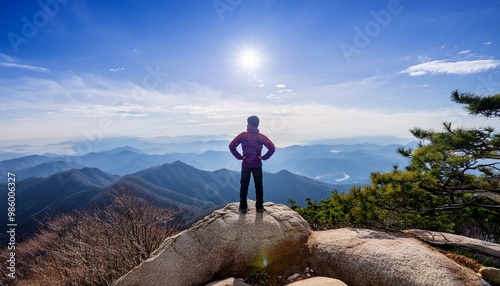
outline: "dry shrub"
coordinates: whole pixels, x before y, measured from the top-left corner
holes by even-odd
[[[4,275],[0,280],[1,285],[14,285],[14,281],[19,285],[108,285],[148,258],[151,253],[158,248],[164,239],[179,232],[181,228],[182,211],[157,207],[145,200],[126,193],[115,191],[108,196],[105,202],[89,210],[60,215],[46,223],[45,228],[37,235],[19,244],[16,248],[16,282]],[[0,254],[2,261],[7,259],[8,252],[5,248]]]

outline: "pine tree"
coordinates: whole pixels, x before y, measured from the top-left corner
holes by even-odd
[[[469,110],[470,114],[477,115],[481,114],[487,117],[500,117],[500,93],[492,96],[480,96],[470,93],[461,93],[457,90],[452,92],[452,100],[458,103],[468,105],[465,107]]]
[[[409,131],[419,140],[416,150],[401,148],[397,151],[409,160],[409,164],[404,169],[394,166],[394,171],[383,173],[377,172],[371,173],[371,185],[353,188],[348,194],[334,192],[330,197],[318,203],[308,200],[306,207],[302,208],[292,205],[306,219],[314,221],[313,226],[319,228],[351,226],[389,230],[397,230],[409,228],[418,228],[431,230],[446,231],[497,242],[500,241],[500,134],[492,127],[465,128],[452,126],[450,122],[443,122],[443,131],[425,130],[417,126]],[[492,118],[500,116],[500,94],[486,97],[455,91],[451,95],[452,100],[461,104],[472,114]]]
[[[372,182],[376,185],[386,188],[390,185],[396,185],[400,188],[411,181],[411,185],[404,193],[408,195],[418,191],[422,192],[420,197],[422,203],[414,202],[412,209],[407,200],[402,204],[413,210],[420,210],[419,214],[431,217],[444,214],[453,221],[453,232],[467,232],[467,226],[473,225],[483,233],[475,235],[488,239],[492,237],[499,240],[500,211],[500,134],[492,127],[465,128],[452,126],[450,122],[443,122],[443,131],[425,130],[418,127],[409,130],[419,141],[417,150],[399,148],[399,153],[411,160],[404,173],[411,180],[401,180],[393,173],[372,175]],[[489,117],[500,117],[500,94],[485,97],[453,91],[451,100],[465,105],[471,114]],[[435,227],[441,227],[450,223],[434,219]],[[490,229],[496,229],[495,233],[491,233]]]

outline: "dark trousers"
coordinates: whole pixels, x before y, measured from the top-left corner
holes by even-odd
[[[251,175],[253,175],[254,182],[255,186],[256,196],[256,209],[262,209],[264,201],[263,200],[263,175],[262,168],[248,168],[242,167],[240,185],[241,183],[240,192],[240,208],[245,209],[247,208],[247,201],[248,189]]]

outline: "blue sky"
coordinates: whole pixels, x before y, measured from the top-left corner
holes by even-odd
[[[442,122],[449,121],[458,126],[500,126],[498,119],[486,120],[470,116],[458,105],[449,101],[452,90],[491,95],[500,91],[500,0],[466,1],[460,0],[430,1],[266,0],[89,1],[73,0],[0,0],[0,144],[22,144],[36,140],[53,141],[121,136],[155,137],[162,136],[237,134],[245,129],[247,117],[256,113],[261,119],[261,131],[282,146],[323,138],[389,135],[412,138],[408,130],[416,126],[439,129]]]

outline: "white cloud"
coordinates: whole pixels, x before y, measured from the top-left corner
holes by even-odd
[[[432,60],[430,57],[426,56],[418,56],[418,61],[421,62],[428,62]]]
[[[124,71],[125,69],[125,67],[120,67],[122,68],[112,68],[108,70],[111,72],[115,72]]]
[[[486,42],[484,42],[483,45],[490,45],[493,43],[490,41]]]
[[[471,50],[465,50],[458,52],[458,54],[467,54],[471,53]]]
[[[454,62],[442,60],[436,60],[434,61],[428,62],[412,66],[400,72],[402,73],[406,73],[412,76],[419,76],[427,74],[472,74],[482,72],[500,67],[500,60],[474,60],[466,61],[468,60]]]
[[[417,126],[424,128],[440,128],[442,121],[458,122],[460,126],[469,118],[467,114],[456,110],[412,111],[404,110],[388,112],[378,111],[365,104],[365,108],[349,109],[308,100],[300,104],[289,101],[280,102],[267,99],[256,100],[241,96],[227,95],[210,87],[188,82],[173,83],[163,90],[149,90],[131,82],[106,79],[94,76],[69,75],[57,80],[38,79],[34,78],[0,79],[0,95],[3,103],[0,107],[0,127],[7,135],[1,140],[23,140],[49,137],[71,139],[89,135],[154,137],[156,136],[234,134],[244,130],[247,116],[257,114],[261,119],[261,130],[280,146],[295,144],[320,138],[390,135],[408,137],[410,128]],[[381,78],[373,77],[362,81],[346,83],[346,87],[351,90],[356,87],[369,85],[370,90],[382,82]],[[315,90],[302,91],[303,95],[315,94]],[[328,87],[329,94],[341,86]]]
[[[16,68],[28,70],[38,72],[49,72],[49,70],[45,68],[36,66],[19,64],[14,63],[10,62],[0,62],[0,66],[11,68]]]
[[[73,105],[75,106],[63,107],[61,112],[69,114],[76,116],[78,115],[84,117],[109,117],[107,118],[116,117],[141,117],[150,116],[146,109],[140,105],[131,106],[131,105],[112,106],[98,105],[87,106],[83,106]]]

